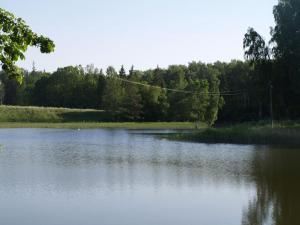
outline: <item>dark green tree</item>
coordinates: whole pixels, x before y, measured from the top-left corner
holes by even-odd
[[[180,105],[181,101],[179,101],[185,97],[185,93],[179,91],[184,91],[184,90],[187,86],[188,83],[185,77],[186,72],[186,68],[183,66],[170,66],[167,71],[166,74],[166,78],[165,78],[169,88],[173,89],[176,91],[171,91],[168,93],[168,97],[170,106],[168,114],[168,116],[171,120],[175,120],[178,121],[183,120],[182,115],[183,111],[183,107],[184,106]]]
[[[134,66],[132,65],[129,71],[129,76],[132,76],[134,73]]]
[[[277,77],[274,83],[274,92],[278,93],[278,97],[275,96],[276,105],[280,105],[280,111],[288,118],[299,118],[300,112],[299,97],[300,99],[300,67],[299,63],[300,57],[300,2],[297,0],[279,0],[278,4],[274,8],[275,27],[272,30],[272,41],[274,46],[273,51],[276,62],[276,73]]]
[[[169,107],[169,105],[166,91],[158,87],[148,87],[146,86],[141,88],[142,101],[143,109],[143,119],[147,121],[163,121],[167,119],[167,115]]]
[[[0,80],[0,105],[4,104],[3,103],[4,98],[5,94],[5,89],[4,85]]]
[[[119,75],[121,78],[125,78],[126,76],[126,72],[123,65],[122,64],[120,71],[119,70]]]
[[[106,85],[106,81],[105,77],[103,73],[103,72],[102,68],[99,73],[99,75],[97,79],[97,103],[98,101],[97,108],[99,109],[103,109],[103,104],[102,99],[103,101],[102,97],[104,93],[104,90]]]
[[[139,86],[136,85],[132,83],[125,83],[125,89],[123,102],[122,106],[123,110],[122,116],[127,120],[135,121],[136,120],[140,120],[140,119],[142,112],[142,97],[139,90]],[[138,80],[137,76],[132,75],[129,79],[129,81],[137,82]]]
[[[207,80],[197,80],[193,81],[191,80],[188,85],[187,90],[191,92],[192,93],[187,94],[185,98],[183,99],[183,103],[185,111],[185,117],[186,119],[191,121],[195,121],[198,128],[198,123],[201,122],[207,122],[206,119],[207,113],[207,109],[209,105],[209,94],[208,96],[209,88],[209,84]]]
[[[246,59],[250,60],[251,62],[255,63],[259,61],[262,61],[270,59],[269,48],[266,44],[264,39],[252,28],[249,28],[247,33],[245,35],[244,39],[243,46],[245,50],[245,55]]]
[[[122,112],[122,104],[124,96],[124,89],[122,83],[122,82],[119,78],[118,74],[113,67],[108,67],[107,70],[106,74],[107,78],[106,77],[106,82],[102,98],[103,109],[110,111],[118,120],[121,110]]]

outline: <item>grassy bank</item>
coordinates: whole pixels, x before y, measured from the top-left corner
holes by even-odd
[[[210,143],[223,143],[246,144],[253,144],[274,145],[295,146],[300,147],[300,123],[286,121],[286,122],[277,123],[273,129],[269,125],[263,124],[245,124],[226,127],[216,128],[202,129],[196,132],[184,133],[171,134],[168,138],[176,140],[191,141],[195,142]]]
[[[83,122],[81,121],[90,122],[101,122],[109,120],[109,114],[105,111],[89,109],[77,109],[59,108],[33,107],[11,106],[5,106],[1,105],[0,108],[0,122],[31,122],[48,123],[71,122]]]
[[[37,107],[6,106],[0,106],[0,128],[66,128],[75,129],[82,128],[80,129],[89,128],[110,128],[133,129],[192,129],[195,127],[195,123],[183,122],[109,122],[112,120],[111,115],[107,112],[99,110],[87,109],[77,109],[59,108]]]

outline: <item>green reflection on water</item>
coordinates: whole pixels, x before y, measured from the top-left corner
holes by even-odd
[[[263,152],[263,154],[259,151],[255,151],[252,161],[252,167],[251,174],[256,184],[257,192],[255,198],[249,202],[248,208],[244,211],[242,225],[262,225],[266,224],[285,225],[296,225],[300,224],[300,174],[300,165],[299,161],[300,157],[300,151],[295,149],[282,149],[272,148]]]

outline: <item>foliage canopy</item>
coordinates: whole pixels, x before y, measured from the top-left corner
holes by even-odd
[[[54,42],[45,36],[39,35],[33,32],[28,25],[26,25],[25,21],[20,18],[15,17],[13,14],[1,8],[0,9],[0,60],[3,70],[9,73],[10,77],[16,78],[19,83],[23,82],[22,81],[21,71],[14,64],[20,59],[24,60],[25,58],[24,54],[29,46],[34,46],[39,48],[42,53],[48,53],[53,52],[55,47]]]

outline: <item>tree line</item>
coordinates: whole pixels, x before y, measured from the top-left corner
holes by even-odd
[[[251,27],[245,35],[243,44],[246,61],[233,61],[229,63],[218,62],[211,64],[192,62],[187,65],[172,65],[165,69],[159,68],[142,71],[136,70],[132,67],[127,73],[123,67],[118,71],[111,66],[104,72],[93,67],[72,66],[58,69],[53,73],[41,72],[34,69],[30,72],[17,70],[14,64],[28,46],[35,46],[40,47],[42,52],[50,52],[54,50],[54,45],[51,40],[35,34],[20,20],[15,19],[12,14],[2,10],[0,12],[1,21],[9,21],[9,26],[2,26],[2,32],[9,34],[0,36],[4,40],[0,44],[0,58],[3,70],[0,75],[0,100],[2,104],[17,105],[27,105],[102,109],[110,112],[112,120],[123,121],[203,121],[210,125],[216,122],[249,121],[267,119],[273,114],[275,119],[299,119],[300,111],[300,2],[296,0],[279,0],[273,10],[275,21],[275,27],[271,28],[271,40],[268,42]],[[22,32],[30,37],[22,41]],[[23,82],[13,77],[23,77]],[[15,40],[19,40],[16,45],[12,44]],[[16,46],[23,46],[18,49]]]
[[[58,107],[81,108],[89,108],[102,109],[111,112],[112,120],[136,121],[204,121],[212,125],[217,119],[218,111],[221,106],[223,101],[219,91],[220,84],[218,71],[213,66],[195,62],[189,64],[189,66],[174,65],[166,69],[157,68],[152,70],[142,71],[136,70],[132,67],[127,73],[123,67],[118,71],[112,67],[108,67],[105,73],[101,70],[99,70],[90,65],[84,68],[81,66],[71,66],[59,69],[53,73],[49,73],[33,70],[31,72],[23,71],[24,75],[23,83],[20,86],[17,81],[11,78],[3,71],[0,75],[2,82],[2,98],[4,104],[15,105],[28,105]]]
[[[3,71],[0,75],[1,84],[0,89],[3,104],[12,105],[29,105],[54,107],[87,108],[103,109],[111,112],[112,120],[128,121],[203,121],[210,125],[214,124],[216,120],[223,122],[236,122],[256,120],[269,118],[269,97],[262,98],[263,94],[268,94],[268,85],[264,91],[259,91],[256,79],[259,73],[251,62],[233,61],[229,63],[217,62],[213,64],[207,64],[199,62],[192,62],[187,65],[173,65],[165,69],[159,68],[143,71],[136,70],[132,67],[129,71],[125,71],[124,67],[117,71],[114,67],[108,67],[105,73],[91,65],[86,67],[76,66],[61,68],[52,73],[37,71],[33,68],[32,72],[24,71],[23,83],[19,85],[17,81],[11,78]]]
[[[300,115],[300,106],[299,102],[300,96],[300,0],[279,0],[277,5],[274,6],[273,11],[275,22],[275,27],[272,27],[270,33],[272,38],[268,42],[251,27],[245,35],[244,41],[245,57],[252,64],[256,74],[253,84],[260,98],[261,110],[263,111],[272,104],[275,118],[299,119]],[[273,104],[269,101],[273,100]]]

